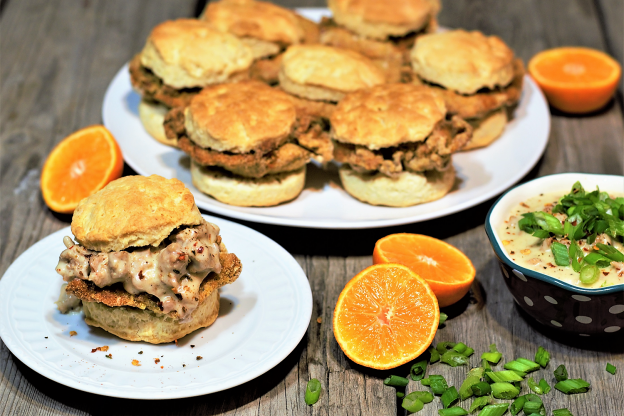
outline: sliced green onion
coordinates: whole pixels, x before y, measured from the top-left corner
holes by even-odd
[[[556,265],[561,266],[568,266],[570,262],[569,257],[568,248],[564,244],[554,241],[551,245],[551,251],[554,257]]]
[[[524,395],[527,401],[532,402],[534,402],[542,404],[543,402],[541,398],[537,395],[529,393],[529,394]]]
[[[551,390],[551,388],[547,381],[543,378],[542,378],[539,383],[539,387],[542,389],[543,393],[544,394],[548,394]]]
[[[558,382],[563,381],[568,379],[568,374],[567,370],[563,364],[559,366],[558,366],[556,370],[554,372],[554,376],[555,378]]]
[[[588,391],[590,387],[589,383],[582,379],[569,379],[558,382],[554,387],[565,394],[574,394],[583,393]]]
[[[442,312],[440,312],[439,324],[438,328],[442,327],[445,323],[445,322],[448,318],[448,316],[446,313]]]
[[[511,404],[511,405],[509,409],[511,414],[515,416],[516,415],[521,411],[522,411],[524,405],[527,400],[526,396],[524,395],[519,397]]]
[[[436,346],[437,351],[441,354],[440,355],[444,354],[447,350],[452,349],[456,344],[457,343],[449,342],[439,342]]]
[[[542,347],[540,345],[537,352],[536,352],[534,361],[538,364],[544,369],[549,362],[550,360],[550,353]]]
[[[433,401],[434,397],[430,392],[424,391],[415,391],[409,394],[418,399],[424,403],[429,403]]]
[[[474,353],[474,349],[470,347],[468,347],[462,354],[467,357],[469,357]]]
[[[440,416],[463,416],[468,414],[468,413],[465,409],[455,406],[457,407],[453,407],[444,409],[439,409],[438,412]]]
[[[542,395],[543,393],[543,391],[539,385],[534,381],[533,377],[530,377],[527,381],[528,386],[531,390],[537,394]]]
[[[445,390],[441,397],[441,401],[443,405],[443,408],[448,408],[455,404],[459,401],[459,396],[458,392],[454,386],[452,386]]]
[[[397,391],[396,393],[396,397],[401,398],[402,398],[406,395],[402,392]]]
[[[562,408],[564,409],[559,409],[553,410],[553,416],[575,416],[566,408]]]
[[[532,370],[532,367],[526,364],[516,360],[512,361],[510,361],[506,363],[505,362],[504,368],[508,370],[511,370],[517,372],[520,376],[524,377],[528,372],[534,371],[536,370]],[[539,365],[534,363],[532,363],[536,365],[539,370]]]
[[[528,367],[530,369],[529,370],[525,372],[531,372],[539,370],[540,366],[538,363],[521,357],[514,360]]]
[[[490,403],[491,401],[491,397],[489,396],[483,396],[475,399],[471,405],[470,408],[469,412],[472,413],[477,410],[479,410]]]
[[[505,371],[491,372],[486,373],[486,375],[491,381],[495,383],[500,382],[508,382],[521,381],[524,379],[513,371],[509,370],[503,370]]]
[[[569,253],[572,267],[575,272],[579,273],[581,269],[581,265],[580,262],[584,259],[584,254],[582,250],[578,245],[575,240],[571,240],[571,243]]]
[[[615,247],[599,243],[595,245],[599,247],[599,253],[613,261],[620,262],[624,262],[624,254],[619,251]]]
[[[509,383],[503,382],[498,382],[491,385],[492,390],[492,394],[495,398],[508,400],[516,397],[519,393],[519,389],[513,385]]]
[[[489,372],[492,371],[490,364],[486,359],[482,358],[481,363],[481,367],[485,369],[484,370],[485,372]]]
[[[424,403],[413,394],[413,393],[408,394],[403,398],[401,406],[409,412],[414,413],[420,411],[424,407]]]
[[[440,355],[438,351],[434,347],[430,347],[428,350],[431,356],[430,355],[429,363],[433,364],[434,363],[440,360]]]
[[[447,382],[446,381],[444,377],[440,375],[430,375],[429,378],[430,383],[430,387],[434,395],[442,395],[448,388]]]
[[[307,405],[311,405],[315,404],[318,400],[320,396],[321,390],[321,384],[319,380],[315,378],[309,380],[306,387],[305,395],[304,400]]]
[[[467,345],[462,342],[459,342],[452,348],[453,350],[461,354],[468,348]]]
[[[484,382],[480,382],[472,386],[471,389],[474,395],[478,397],[489,395],[491,392],[491,387],[488,383]]]
[[[502,353],[498,352],[492,353],[494,352],[486,352],[481,355],[481,358],[486,360],[491,363],[496,364],[499,362],[502,357]]]
[[[421,380],[421,384],[424,386],[430,386],[431,382],[429,378],[425,378]]]
[[[489,405],[485,407],[479,412],[478,416],[502,416],[507,410],[509,406],[509,404],[505,403],[497,403],[499,404],[495,404]]]
[[[424,377],[426,372],[427,364],[427,360],[423,360],[416,363],[412,365],[410,369],[410,373],[412,380],[417,381],[422,380]]]
[[[390,376],[384,380],[384,384],[388,386],[399,387],[404,387],[409,383],[409,379],[400,376],[392,375]]]
[[[470,370],[468,376],[462,384],[459,390],[460,397],[462,401],[468,398],[473,395],[472,386],[480,382],[484,372],[483,368],[478,367]]]
[[[537,414],[543,414],[545,413],[543,409],[544,409],[543,403],[534,402],[530,401],[526,401],[523,407],[523,410],[526,415]]]
[[[600,268],[608,267],[610,264],[611,260],[603,255],[596,251],[592,251],[584,258],[584,262],[597,267]]]
[[[467,365],[469,360],[466,356],[451,349],[442,354],[441,358],[441,362],[445,363],[453,367],[456,367],[462,365]]]
[[[607,362],[606,371],[613,375],[615,375],[617,370],[616,366],[613,365]]]
[[[581,267],[580,273],[580,279],[581,283],[586,284],[591,284],[595,283],[598,279],[599,275],[599,270],[598,266],[590,264],[586,264]]]

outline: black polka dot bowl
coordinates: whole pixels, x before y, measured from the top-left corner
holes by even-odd
[[[510,216],[513,208],[522,202],[543,193],[559,193],[563,196],[569,192],[575,182],[580,181],[586,190],[595,190],[597,185],[602,191],[624,193],[624,176],[599,175],[576,173],[567,173],[541,177],[513,188],[498,199],[491,208],[486,218],[485,229],[493,249],[500,263],[501,276],[517,304],[528,314],[540,323],[557,331],[562,331],[581,337],[624,337],[624,283],[600,288],[585,288],[576,286],[540,272],[520,266],[511,259],[504,248],[498,230]]]

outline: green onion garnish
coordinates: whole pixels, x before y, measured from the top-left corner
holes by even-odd
[[[439,409],[438,412],[440,416],[463,416],[468,414],[468,413],[465,409],[455,406],[457,407],[453,407],[444,409]]]
[[[414,413],[420,411],[424,407],[424,403],[413,393],[417,392],[413,392],[408,394],[403,398],[401,406],[409,412]]]
[[[462,342],[459,342],[452,348],[453,350],[461,354],[463,354],[466,349],[468,348],[467,345]]]
[[[409,394],[412,396],[418,399],[425,404],[433,401],[434,397],[430,392],[424,391],[415,391]]]
[[[459,395],[455,387],[453,386],[452,386],[447,389],[444,392],[441,397],[442,405],[443,403],[443,408],[448,408],[455,404],[459,401]]]
[[[579,273],[581,269],[581,263],[584,257],[584,254],[582,250],[578,245],[575,240],[571,240],[570,246],[569,253],[570,258],[572,267],[575,272]]]
[[[598,280],[599,276],[599,270],[598,266],[590,264],[584,264],[580,271],[580,279],[581,283],[586,284],[593,284]],[[585,259],[589,258],[589,254]]]
[[[541,403],[530,401],[526,401],[523,407],[523,410],[526,415],[537,414],[544,414],[543,408],[543,403]]]
[[[561,266],[568,266],[570,262],[568,250],[567,246],[558,242],[554,241],[551,245],[551,252],[553,253],[556,265]]]
[[[550,360],[550,353],[542,347],[540,345],[537,352],[536,352],[534,361],[538,364],[543,368],[545,368],[549,362]]]
[[[424,378],[421,380],[421,384],[424,386],[430,386],[431,382],[429,378]]]
[[[429,377],[430,387],[434,395],[442,395],[448,388],[447,382],[446,381],[444,377],[440,375],[430,375]],[[424,379],[420,381],[422,382]]]
[[[402,392],[397,391],[396,393],[396,397],[401,398],[402,398],[406,395]]]
[[[569,379],[558,382],[554,387],[565,394],[574,394],[583,393],[588,391],[590,387],[589,383],[582,379]]]
[[[509,409],[511,414],[515,416],[516,415],[521,411],[522,411],[524,405],[527,400],[526,395],[525,395],[518,397],[511,405]]]
[[[492,395],[496,398],[501,399],[506,399],[506,400],[514,398],[519,395],[519,389],[513,385],[509,383],[503,382],[499,382],[491,384],[492,391]]]
[[[444,354],[447,350],[452,349],[456,344],[457,343],[449,342],[439,342],[436,346],[436,348],[440,355]]]
[[[550,392],[551,388],[547,381],[543,378],[542,378],[539,383],[539,386],[542,390],[544,395]]]
[[[390,376],[384,380],[384,384],[388,386],[399,387],[404,387],[409,383],[409,379],[400,376],[392,375]]]
[[[482,358],[481,363],[481,367],[485,369],[484,370],[485,372],[489,372],[492,371],[490,364],[485,358]]]
[[[442,327],[445,323],[445,322],[448,318],[448,315],[446,313],[440,312],[439,324],[438,328]]]
[[[624,262],[624,254],[612,246],[607,245],[599,243],[595,245],[599,248],[598,253],[609,259],[613,261],[620,262]]]
[[[471,389],[474,395],[478,397],[489,395],[491,392],[491,388],[489,384],[485,382],[480,382],[472,386]]]
[[[535,371],[540,368],[539,364],[530,361],[522,358],[523,359],[519,359],[505,363],[504,368],[508,370],[512,370],[522,377],[523,377],[529,372]],[[519,360],[525,360],[523,362]]]
[[[318,400],[321,392],[321,382],[317,379],[313,378],[307,383],[304,400],[307,405],[311,405],[315,404]]]
[[[553,410],[553,416],[575,416],[566,408],[562,408],[564,409],[559,409]]]
[[[491,372],[487,372],[486,375],[491,381],[495,383],[500,382],[508,382],[521,381],[524,379],[513,371],[509,370],[503,370],[505,371]]]
[[[469,357],[474,353],[474,349],[470,347],[468,347],[462,354],[467,357]]]
[[[530,377],[527,381],[528,386],[531,390],[537,394],[542,395],[543,393],[543,391],[541,387],[534,381],[533,377]]]
[[[428,351],[430,354],[429,364],[430,363],[432,364],[440,360],[440,355],[438,351],[434,347],[430,347],[428,350]]]
[[[480,382],[482,376],[484,372],[483,368],[478,367],[470,370],[466,379],[462,384],[459,390],[459,393],[462,401],[468,398],[473,395],[472,386]]]
[[[479,412],[478,416],[502,416],[507,410],[509,406],[509,404],[505,403],[497,403],[499,404],[495,404],[489,405],[485,407]]]
[[[558,366],[556,370],[554,371],[554,375],[555,379],[559,382],[568,379],[568,374],[567,370],[563,364],[559,366]]]
[[[483,396],[475,399],[471,405],[470,408],[469,412],[472,413],[477,410],[479,410],[490,403],[491,401],[491,397],[489,396]]]
[[[533,361],[521,357],[514,360],[529,367],[529,370],[526,372],[530,372],[539,370],[540,366],[537,362]]]
[[[467,365],[469,360],[466,356],[451,349],[442,354],[441,358],[441,362],[445,363],[453,367],[456,367],[462,365]]]
[[[423,360],[416,363],[412,365],[410,369],[410,373],[412,380],[417,381],[422,380],[424,377],[426,372],[427,364],[427,360]]]
[[[490,347],[490,352],[482,353],[481,358],[486,360],[491,363],[496,364],[499,362],[502,357],[502,353],[498,352],[496,348],[496,344],[491,344]]]
[[[616,366],[613,365],[607,362],[606,371],[613,375],[615,375],[617,370]]]

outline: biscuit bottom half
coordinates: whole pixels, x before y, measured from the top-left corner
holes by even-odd
[[[484,147],[489,145],[502,135],[508,122],[507,109],[505,106],[488,114],[482,118],[465,120],[470,123],[473,128],[472,138],[462,150],[469,150]]]
[[[189,321],[184,323],[166,314],[159,314],[146,309],[144,310],[138,308],[123,306],[111,307],[98,302],[83,302],[83,310],[85,314],[85,321],[88,325],[101,328],[123,339],[131,341],[143,341],[155,344],[172,342],[200,328],[210,326],[217,318],[219,311],[219,294],[217,288],[204,299],[193,312]]]
[[[192,181],[196,188],[221,202],[231,205],[242,206],[273,206],[294,199],[300,194],[304,187],[306,174],[305,166],[294,171],[268,175],[261,178],[248,178],[233,174],[218,168],[202,166],[192,160],[191,167]]]
[[[139,115],[141,121],[144,128],[148,134],[158,141],[166,145],[177,147],[177,139],[171,139],[166,137],[164,127],[163,125],[165,116],[170,109],[166,106],[161,104],[144,100],[141,101],[138,107]]]
[[[451,164],[448,169],[441,171],[434,170],[421,173],[416,173],[405,171],[395,178],[391,178],[378,172],[371,174],[357,172],[347,165],[343,165],[339,171],[343,187],[352,196],[364,202],[374,205],[380,205],[394,207],[405,207],[433,201],[441,198],[449,192],[455,181],[455,171]]]

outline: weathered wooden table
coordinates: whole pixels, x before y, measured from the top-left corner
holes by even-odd
[[[477,268],[477,281],[470,296],[447,312],[451,317],[434,341],[464,341],[480,353],[494,342],[507,359],[519,356],[531,358],[539,345],[552,353],[551,366],[536,375],[550,380],[554,366],[564,362],[571,374],[592,382],[590,393],[568,396],[555,391],[543,397],[549,415],[553,409],[568,407],[574,415],[621,415],[624,410],[624,339],[606,345],[573,337],[555,339],[522,314],[500,279],[498,267],[482,226],[491,200],[467,211],[434,221],[390,228],[352,231],[309,230],[250,223],[246,224],[276,240],[295,256],[307,274],[315,301],[309,330],[296,349],[278,366],[253,381],[229,390],[195,398],[164,401],[137,401],[109,398],[81,392],[50,381],[18,361],[0,341],[0,413],[21,415],[136,414],[194,414],[267,415],[271,414],[378,415],[404,414],[392,388],[382,385],[386,373],[365,369],[347,360],[335,341],[330,324],[337,296],[347,281],[370,263],[374,241],[393,232],[418,232],[445,239],[467,253]],[[70,133],[82,127],[101,122],[101,104],[106,87],[118,69],[140,50],[152,26],[167,19],[197,15],[204,4],[195,0],[1,0],[0,5],[0,177],[0,277],[20,254],[41,238],[69,224],[70,218],[53,214],[43,203],[38,184],[42,164],[53,146]],[[568,45],[582,45],[606,51],[622,62],[624,3],[620,0],[445,0],[439,23],[445,26],[479,30],[502,37],[525,61],[544,48]],[[524,180],[552,173],[573,171],[624,175],[624,140],[622,87],[607,109],[587,116],[574,117],[553,112],[551,138],[543,158]],[[320,401],[311,408],[303,400],[306,382],[314,376],[324,385]],[[444,375],[451,385],[460,386],[467,369],[437,365],[436,372]],[[286,6],[324,6],[323,0],[282,0]],[[604,371],[607,361],[619,367],[615,377]],[[429,405],[419,414],[437,415],[437,404]],[[411,382],[408,391],[419,383]]]

